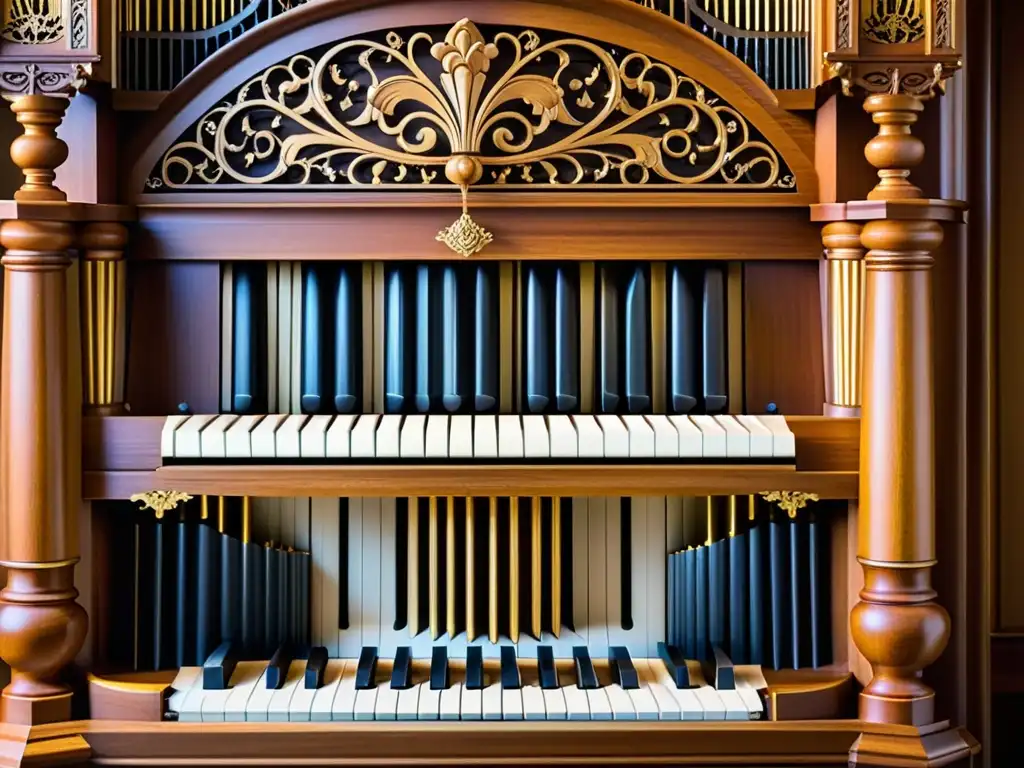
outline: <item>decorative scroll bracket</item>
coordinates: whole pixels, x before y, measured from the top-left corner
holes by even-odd
[[[764,491],[759,493],[768,503],[775,503],[792,519],[796,519],[798,511],[806,507],[809,502],[815,502],[819,501],[819,494],[788,491]]]
[[[165,513],[176,509],[180,503],[192,500],[192,496],[183,492],[154,490],[149,492],[132,495],[130,501],[139,503],[141,510],[153,510],[157,519],[162,519]]]

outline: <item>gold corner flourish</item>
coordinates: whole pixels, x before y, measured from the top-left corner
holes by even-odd
[[[818,494],[789,491],[764,491],[759,493],[768,503],[776,503],[779,508],[786,512],[791,519],[795,519],[799,510],[805,508],[809,502],[816,502],[820,500]]]
[[[179,503],[191,501],[193,497],[185,492],[155,490],[132,495],[130,501],[139,503],[142,510],[153,509],[156,519],[162,519],[165,513],[176,509]]]

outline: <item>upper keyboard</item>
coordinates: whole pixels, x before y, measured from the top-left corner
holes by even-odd
[[[573,415],[474,415],[287,415],[246,416],[226,415],[168,416],[162,432],[161,449],[164,460],[172,463],[211,460],[278,462],[375,460],[420,462],[467,461],[656,461],[727,463],[794,463],[796,441],[783,416]]]

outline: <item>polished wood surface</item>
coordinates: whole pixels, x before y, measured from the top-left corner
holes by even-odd
[[[862,236],[866,254],[864,358],[858,558],[864,569],[865,584],[851,618],[852,635],[858,648],[872,665],[873,676],[860,697],[860,716],[867,721],[926,725],[934,720],[934,691],[920,680],[919,671],[933,663],[945,646],[949,632],[949,615],[936,601],[929,574],[935,563],[935,470],[933,437],[932,254],[942,242],[942,230],[937,222],[918,219],[876,219],[865,224]],[[870,96],[864,105],[879,126],[879,135],[866,146],[867,159],[879,170],[880,181],[868,197],[873,200],[901,200],[921,195],[909,180],[909,171],[923,160],[923,144],[909,132],[924,104],[914,97],[897,95]]]

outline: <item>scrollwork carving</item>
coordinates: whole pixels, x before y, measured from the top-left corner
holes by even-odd
[[[70,20],[71,36],[71,49],[84,49],[88,47],[88,18],[89,0],[71,0]]]
[[[473,22],[464,19],[440,35],[431,30],[393,30],[368,39],[349,40],[294,55],[248,80],[199,120],[163,154],[145,187],[163,192],[196,187],[219,188],[357,186],[403,188],[441,187],[452,178],[438,171],[456,157],[469,158],[483,171],[469,184],[553,188],[644,186],[681,189],[792,192],[796,181],[776,151],[739,112],[701,84],[664,63],[588,40],[528,29],[492,31],[486,37]]]
[[[40,94],[53,95],[68,95],[82,88],[91,72],[91,64],[62,64],[10,63],[0,62],[0,92],[7,96],[14,96]]]
[[[840,50],[851,48],[851,13],[850,4],[851,0],[837,0],[836,9],[836,25],[837,33],[836,48]]]
[[[952,33],[950,0],[937,0],[934,13],[934,46],[937,48],[952,48]]]
[[[5,25],[0,33],[0,37],[15,43],[34,45],[48,44],[61,40],[64,35],[64,23],[59,0],[12,0],[5,19]]]

